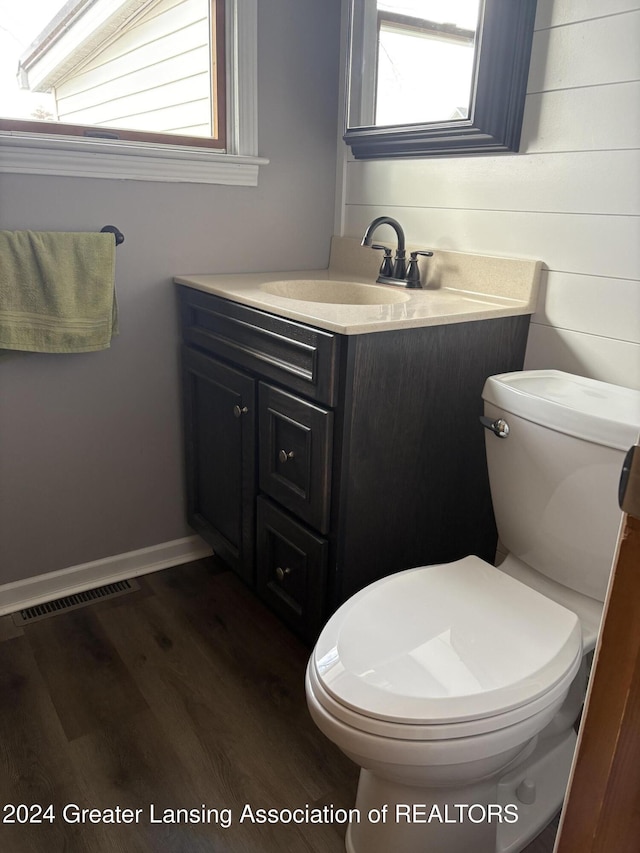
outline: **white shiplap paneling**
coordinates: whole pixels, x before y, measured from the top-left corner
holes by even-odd
[[[627,387],[640,388],[640,345],[614,340],[609,338],[536,324],[531,324],[524,369],[554,368]]]
[[[634,108],[640,101],[640,81],[636,81],[531,94],[527,98],[521,140],[521,150],[530,153],[539,153],[559,151],[575,151],[637,149],[640,138],[640,109]]]
[[[539,31],[534,34],[528,88],[528,92],[544,92],[554,89],[565,89],[580,86],[592,86],[640,79],[640,10]]]
[[[544,2],[540,0],[537,5],[535,25],[536,30],[579,22],[622,13],[639,9],[637,0],[553,0],[553,2]]]
[[[640,0],[539,0],[520,155],[364,162],[349,160],[345,168],[344,234],[359,237],[373,217],[387,212],[404,225],[409,241],[426,247],[539,259],[546,265],[538,309],[532,320],[525,367],[555,367],[640,389],[640,150]]]
[[[544,271],[541,278],[538,308],[532,320],[537,323],[620,340],[640,344],[640,281],[602,277],[555,271]]]
[[[348,205],[345,234],[360,237],[372,218],[387,213],[398,219],[405,228],[408,242],[421,244],[428,248],[438,248],[501,256],[540,259],[550,270],[572,272],[605,277],[636,279],[640,263],[639,219],[635,217],[548,214],[544,213],[431,208]]]
[[[566,152],[537,155],[496,156],[484,158],[480,169],[477,158],[438,158],[434,160],[357,161],[350,165],[347,188],[350,204],[396,205],[401,198],[402,206],[548,212],[640,215],[640,163],[635,150]],[[584,175],[589,175],[587,192]]]

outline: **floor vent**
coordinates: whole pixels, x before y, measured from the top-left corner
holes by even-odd
[[[36,605],[13,613],[13,620],[16,625],[20,626],[76,609],[104,600],[120,596],[136,591],[140,588],[138,582],[134,580],[122,580],[67,596],[48,602]]]

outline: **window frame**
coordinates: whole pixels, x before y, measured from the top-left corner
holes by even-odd
[[[267,159],[258,157],[257,124],[257,0],[225,0],[216,4],[217,41],[222,41],[225,74],[216,74],[220,120],[219,129],[225,132],[225,148],[211,146],[209,138],[183,137],[178,141],[174,135],[130,131],[116,140],[96,135],[87,136],[65,131],[82,126],[64,125],[52,130],[52,122],[0,120],[0,172],[69,175],[104,178],[245,185],[257,185],[259,166],[269,163]],[[223,8],[223,24],[218,17],[218,9]]]

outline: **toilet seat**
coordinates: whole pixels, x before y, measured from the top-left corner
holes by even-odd
[[[454,563],[411,569],[382,579],[356,594],[333,615],[320,635],[309,665],[309,683],[317,700],[328,713],[360,731],[407,740],[435,740],[469,736],[505,728],[538,713],[565,694],[582,658],[581,628],[577,615],[472,555]]]
[[[417,722],[411,724],[390,722],[363,715],[335,701],[331,695],[326,692],[313,666],[308,666],[306,676],[307,689],[325,712],[331,717],[353,730],[396,741],[427,742],[447,742],[485,735],[516,727],[541,714],[564,698],[580,666],[582,655],[578,655],[565,678],[560,680],[553,688],[535,701],[504,713],[479,719],[460,722],[429,724]]]

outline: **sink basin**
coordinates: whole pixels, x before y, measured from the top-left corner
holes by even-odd
[[[350,281],[332,280],[286,280],[264,283],[259,288],[266,293],[281,297],[309,302],[336,304],[367,305],[379,305],[405,302],[409,299],[408,295],[400,290],[379,286]]]

